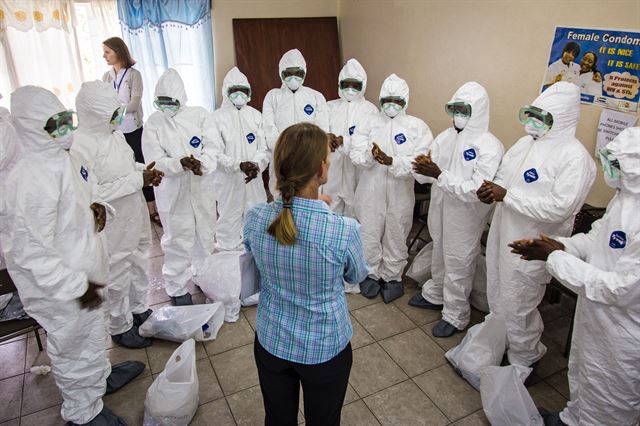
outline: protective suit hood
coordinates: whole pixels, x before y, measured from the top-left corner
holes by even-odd
[[[362,81],[362,91],[357,95],[356,99],[363,99],[366,91],[367,81],[367,75],[362,65],[357,60],[352,58],[348,60],[340,72],[339,75],[338,83],[341,81],[347,79],[354,79]],[[338,91],[340,98],[344,98],[341,90],[338,84]]]
[[[222,88],[222,98],[223,100],[222,107],[233,106],[233,104],[229,98],[228,93],[228,89],[233,86],[239,86],[237,85],[245,86],[251,88],[251,87],[247,78],[237,67],[233,67],[226,75],[223,81]],[[247,104],[250,100],[250,97],[247,102]]]
[[[386,78],[381,88],[379,99],[386,97],[394,96],[398,97],[402,97],[406,102],[401,113],[402,114],[408,108],[409,102],[409,87],[405,80],[399,77],[395,74],[392,74]]]
[[[175,69],[169,68],[162,75],[159,79],[155,87],[154,98],[161,96],[165,96],[178,99],[180,103],[180,107],[186,106],[187,97],[183,81],[179,74]]]
[[[12,120],[16,133],[16,140],[20,140],[24,145],[25,149],[32,152],[63,152],[62,147],[51,138],[51,137],[44,129],[47,120],[57,113],[68,110],[53,93],[43,88],[35,86],[29,85],[18,88],[11,94],[11,102]]]
[[[94,134],[112,134],[110,124],[111,118],[115,110],[121,106],[117,94],[109,83],[97,81],[84,82],[76,98],[76,105],[78,116],[78,120],[81,124],[80,130],[84,132],[88,131]]]
[[[288,68],[297,67],[303,69],[306,76],[307,69],[306,62],[301,52],[297,49],[291,49],[284,54],[281,58],[279,62],[279,76],[281,79],[282,72]]]
[[[579,119],[580,115],[580,88],[571,83],[561,81],[552,85],[535,99],[532,103],[532,105],[551,113],[553,118],[553,124],[549,132],[544,135],[545,138],[566,137],[574,137]]]
[[[640,140],[640,127],[632,127],[624,130],[613,140],[605,146],[618,160],[622,172],[620,180],[621,186],[620,191],[636,194],[640,194],[640,147],[638,143]]]
[[[471,117],[462,131],[469,134],[480,134],[485,133],[489,130],[490,110],[490,104],[488,94],[483,86],[475,82],[467,82],[460,87],[451,98],[451,102],[465,102],[471,105]]]

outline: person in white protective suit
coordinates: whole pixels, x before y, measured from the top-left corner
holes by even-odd
[[[540,341],[544,326],[537,308],[551,279],[542,262],[525,262],[509,251],[508,244],[524,237],[543,233],[560,236],[569,236],[572,230],[575,216],[579,211],[595,179],[595,163],[575,134],[580,114],[580,89],[572,83],[558,82],[541,94],[532,104],[520,109],[520,119],[528,135],[520,139],[506,152],[494,182],[485,181],[478,191],[479,200],[489,204],[497,202],[489,233],[486,250],[487,270],[487,294],[490,311],[504,317],[507,330],[508,360],[511,364],[530,366],[538,361],[546,352],[546,348]]]
[[[485,88],[475,82],[468,82],[459,88],[444,109],[453,118],[453,125],[437,136],[432,144],[429,156],[420,156],[414,166],[417,180],[423,182],[432,182],[428,219],[429,233],[433,240],[433,251],[431,263],[432,278],[423,285],[422,292],[415,295],[409,301],[410,305],[427,309],[442,310],[442,319],[433,327],[432,334],[437,337],[448,337],[467,326],[470,319],[469,297],[471,293],[477,257],[481,253],[480,240],[492,208],[477,199],[476,191],[485,180],[493,180],[500,164],[504,150],[502,144],[489,130],[489,98]]]
[[[297,49],[293,49],[286,52],[279,61],[279,76],[282,81],[282,86],[269,91],[264,98],[262,111],[263,117],[263,127],[270,156],[272,157],[277,140],[281,132],[289,126],[302,122],[309,122],[315,124],[325,131],[329,132],[329,113],[327,103],[324,96],[319,92],[303,85],[307,72],[306,62],[301,52]],[[276,194],[276,180],[274,171],[271,166],[269,173],[269,184],[270,198]]]
[[[515,241],[511,244],[514,253],[520,254],[525,260],[546,261],[546,270],[568,288],[578,294],[568,372],[570,400],[560,415],[541,409],[546,425],[594,426],[599,425],[634,426],[640,423],[640,303],[640,223],[638,216],[640,203],[640,126],[623,131],[600,152],[606,183],[618,190],[608,205],[604,217],[593,223],[590,233],[552,239],[543,235],[535,239]]]
[[[70,424],[125,424],[102,404],[102,396],[118,389],[143,371],[144,363],[128,362],[111,367],[105,352],[105,331],[100,292],[106,277],[106,257],[102,256],[99,233],[105,225],[106,208],[93,199],[93,172],[79,156],[72,156],[68,151],[73,141],[73,132],[77,127],[76,114],[63,106],[53,93],[35,86],[25,86],[16,90],[11,97],[12,122],[15,128],[15,141],[23,147],[20,158],[2,184],[7,189],[0,201],[0,231],[8,271],[16,286],[26,312],[47,331],[47,350],[56,384],[63,398],[60,416]]]
[[[415,201],[414,194],[414,176],[412,172],[412,163],[419,154],[426,154],[433,139],[431,131],[424,121],[405,112],[409,102],[409,88],[406,82],[392,73],[383,83],[379,96],[381,111],[369,117],[357,126],[351,140],[352,145],[350,155],[353,163],[361,169],[354,199],[356,217],[361,224],[366,259],[370,269],[368,278],[360,283],[360,291],[365,297],[375,298],[381,291],[384,301],[388,303],[404,294],[401,277],[409,256],[406,241],[412,225],[412,215]]]
[[[153,340],[139,336],[138,327],[150,316],[147,299],[148,286],[147,267],[147,253],[151,240],[150,222],[141,188],[153,184],[158,185],[163,173],[135,162],[133,152],[121,131],[116,130],[125,115],[126,106],[121,106],[116,93],[108,83],[95,81],[83,83],[76,100],[80,126],[75,135],[71,153],[78,152],[86,158],[97,182],[98,196],[116,209],[116,215],[108,219],[105,231],[108,243],[109,273],[107,282],[106,307],[108,314],[108,331],[115,343],[131,348],[149,347]]]
[[[2,186],[9,172],[16,163],[19,157],[20,149],[18,144],[13,135],[14,130],[10,122],[10,114],[9,110],[3,107],[0,107],[0,194],[4,194],[5,189]],[[0,241],[0,270],[6,269],[2,248],[2,241]],[[3,96],[0,92],[0,100]]]
[[[321,187],[321,192],[329,195],[332,199],[331,207],[334,212],[351,217],[353,217],[353,200],[356,184],[356,170],[350,158],[351,142],[351,137],[355,131],[357,124],[369,116],[377,113],[378,109],[375,105],[364,98],[367,84],[367,75],[361,64],[355,59],[349,59],[340,72],[338,80],[338,92],[340,98],[328,102],[329,112],[329,128],[331,143],[331,167],[327,183]]]
[[[219,215],[216,228],[216,249],[221,250],[242,250],[242,239],[244,216],[245,211],[257,203],[266,202],[266,193],[259,175],[265,169],[269,162],[262,126],[262,114],[247,104],[251,98],[251,87],[246,76],[235,66],[227,74],[224,79],[222,88],[223,106],[211,114],[210,118],[214,123],[213,127],[219,130],[221,144],[214,147],[218,166],[214,173]]]
[[[155,163],[157,168],[165,174],[161,184],[155,189],[156,201],[164,231],[161,241],[161,246],[165,255],[163,269],[166,291],[174,305],[193,305],[187,286],[192,277],[192,269],[196,275],[204,258],[214,251],[216,213],[212,174],[216,167],[214,146],[219,143],[219,132],[205,124],[209,113],[203,108],[186,106],[187,98],[182,79],[175,69],[168,69],[159,79],[155,89],[154,106],[159,110],[152,114],[145,125],[142,142],[144,158]]]

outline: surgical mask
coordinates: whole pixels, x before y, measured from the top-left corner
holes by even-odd
[[[533,118],[529,118],[524,126],[524,129],[527,134],[531,136],[535,139],[537,139],[545,135],[549,130],[549,129],[545,124],[538,120]]]
[[[348,88],[344,89],[341,89],[342,98],[349,102],[355,100],[360,92],[357,90],[353,88]]]
[[[395,103],[390,102],[382,104],[382,108],[383,110],[388,117],[392,118],[396,116],[401,112],[403,108],[399,105]]]
[[[454,115],[453,120],[454,125],[456,128],[461,130],[464,129],[468,122],[470,118],[469,116]]]
[[[302,84],[303,80],[302,78],[295,76],[289,76],[284,79],[285,83],[290,90],[295,91],[299,89]]]
[[[249,98],[245,93],[238,91],[231,93],[229,96],[230,101],[237,107],[241,107],[245,105],[246,105],[249,100]]]
[[[70,132],[60,137],[53,138],[54,141],[61,146],[64,150],[69,151],[73,143],[73,134],[74,133]]]
[[[619,161],[612,155],[608,149],[604,148],[598,151],[601,164],[603,171],[606,184],[614,189],[619,188],[622,172],[620,168]]]

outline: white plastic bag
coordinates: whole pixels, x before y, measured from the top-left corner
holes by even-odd
[[[431,278],[431,266],[433,247],[433,242],[429,242],[417,253],[411,265],[405,275],[416,281],[421,285]]]
[[[487,274],[486,259],[485,255],[479,255],[477,259],[475,273],[473,281],[472,290],[470,294],[470,304],[475,308],[482,312],[486,313],[490,312],[487,295]]]
[[[211,304],[203,304],[187,306],[166,306],[154,311],[151,315],[139,328],[139,334],[144,337],[153,337],[166,340],[178,342],[182,342],[192,338],[198,341],[202,341],[215,340],[218,332],[224,321],[225,310],[222,302],[216,302]]]
[[[200,287],[207,298],[214,301],[223,303],[225,307],[225,316],[224,321],[229,322],[235,322],[238,320],[240,311],[240,295],[241,287],[239,257],[244,252],[238,251],[221,251],[208,256],[204,261],[202,267],[198,270],[198,274],[194,279],[194,283]]]
[[[192,419],[198,407],[199,385],[196,368],[195,341],[190,338],[177,348],[167,362],[164,370],[156,378],[148,389],[144,406],[144,426],[187,426]]]
[[[480,390],[484,413],[493,426],[542,426],[544,423],[532,399],[523,383],[530,373],[532,368],[516,365],[501,367],[485,367],[481,373],[481,383]]]
[[[445,355],[447,359],[453,366],[475,389],[480,390],[480,373],[486,367],[500,365],[503,356],[506,348],[506,327],[503,318],[493,313],[485,316],[485,321],[470,328],[461,343],[457,346],[449,350]]]

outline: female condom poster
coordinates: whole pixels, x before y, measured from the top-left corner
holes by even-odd
[[[541,92],[558,81],[572,82],[581,88],[581,103],[596,105],[624,112],[637,112],[640,99],[640,32],[617,30],[608,30],[562,27],[556,27],[547,68],[541,88]]]

